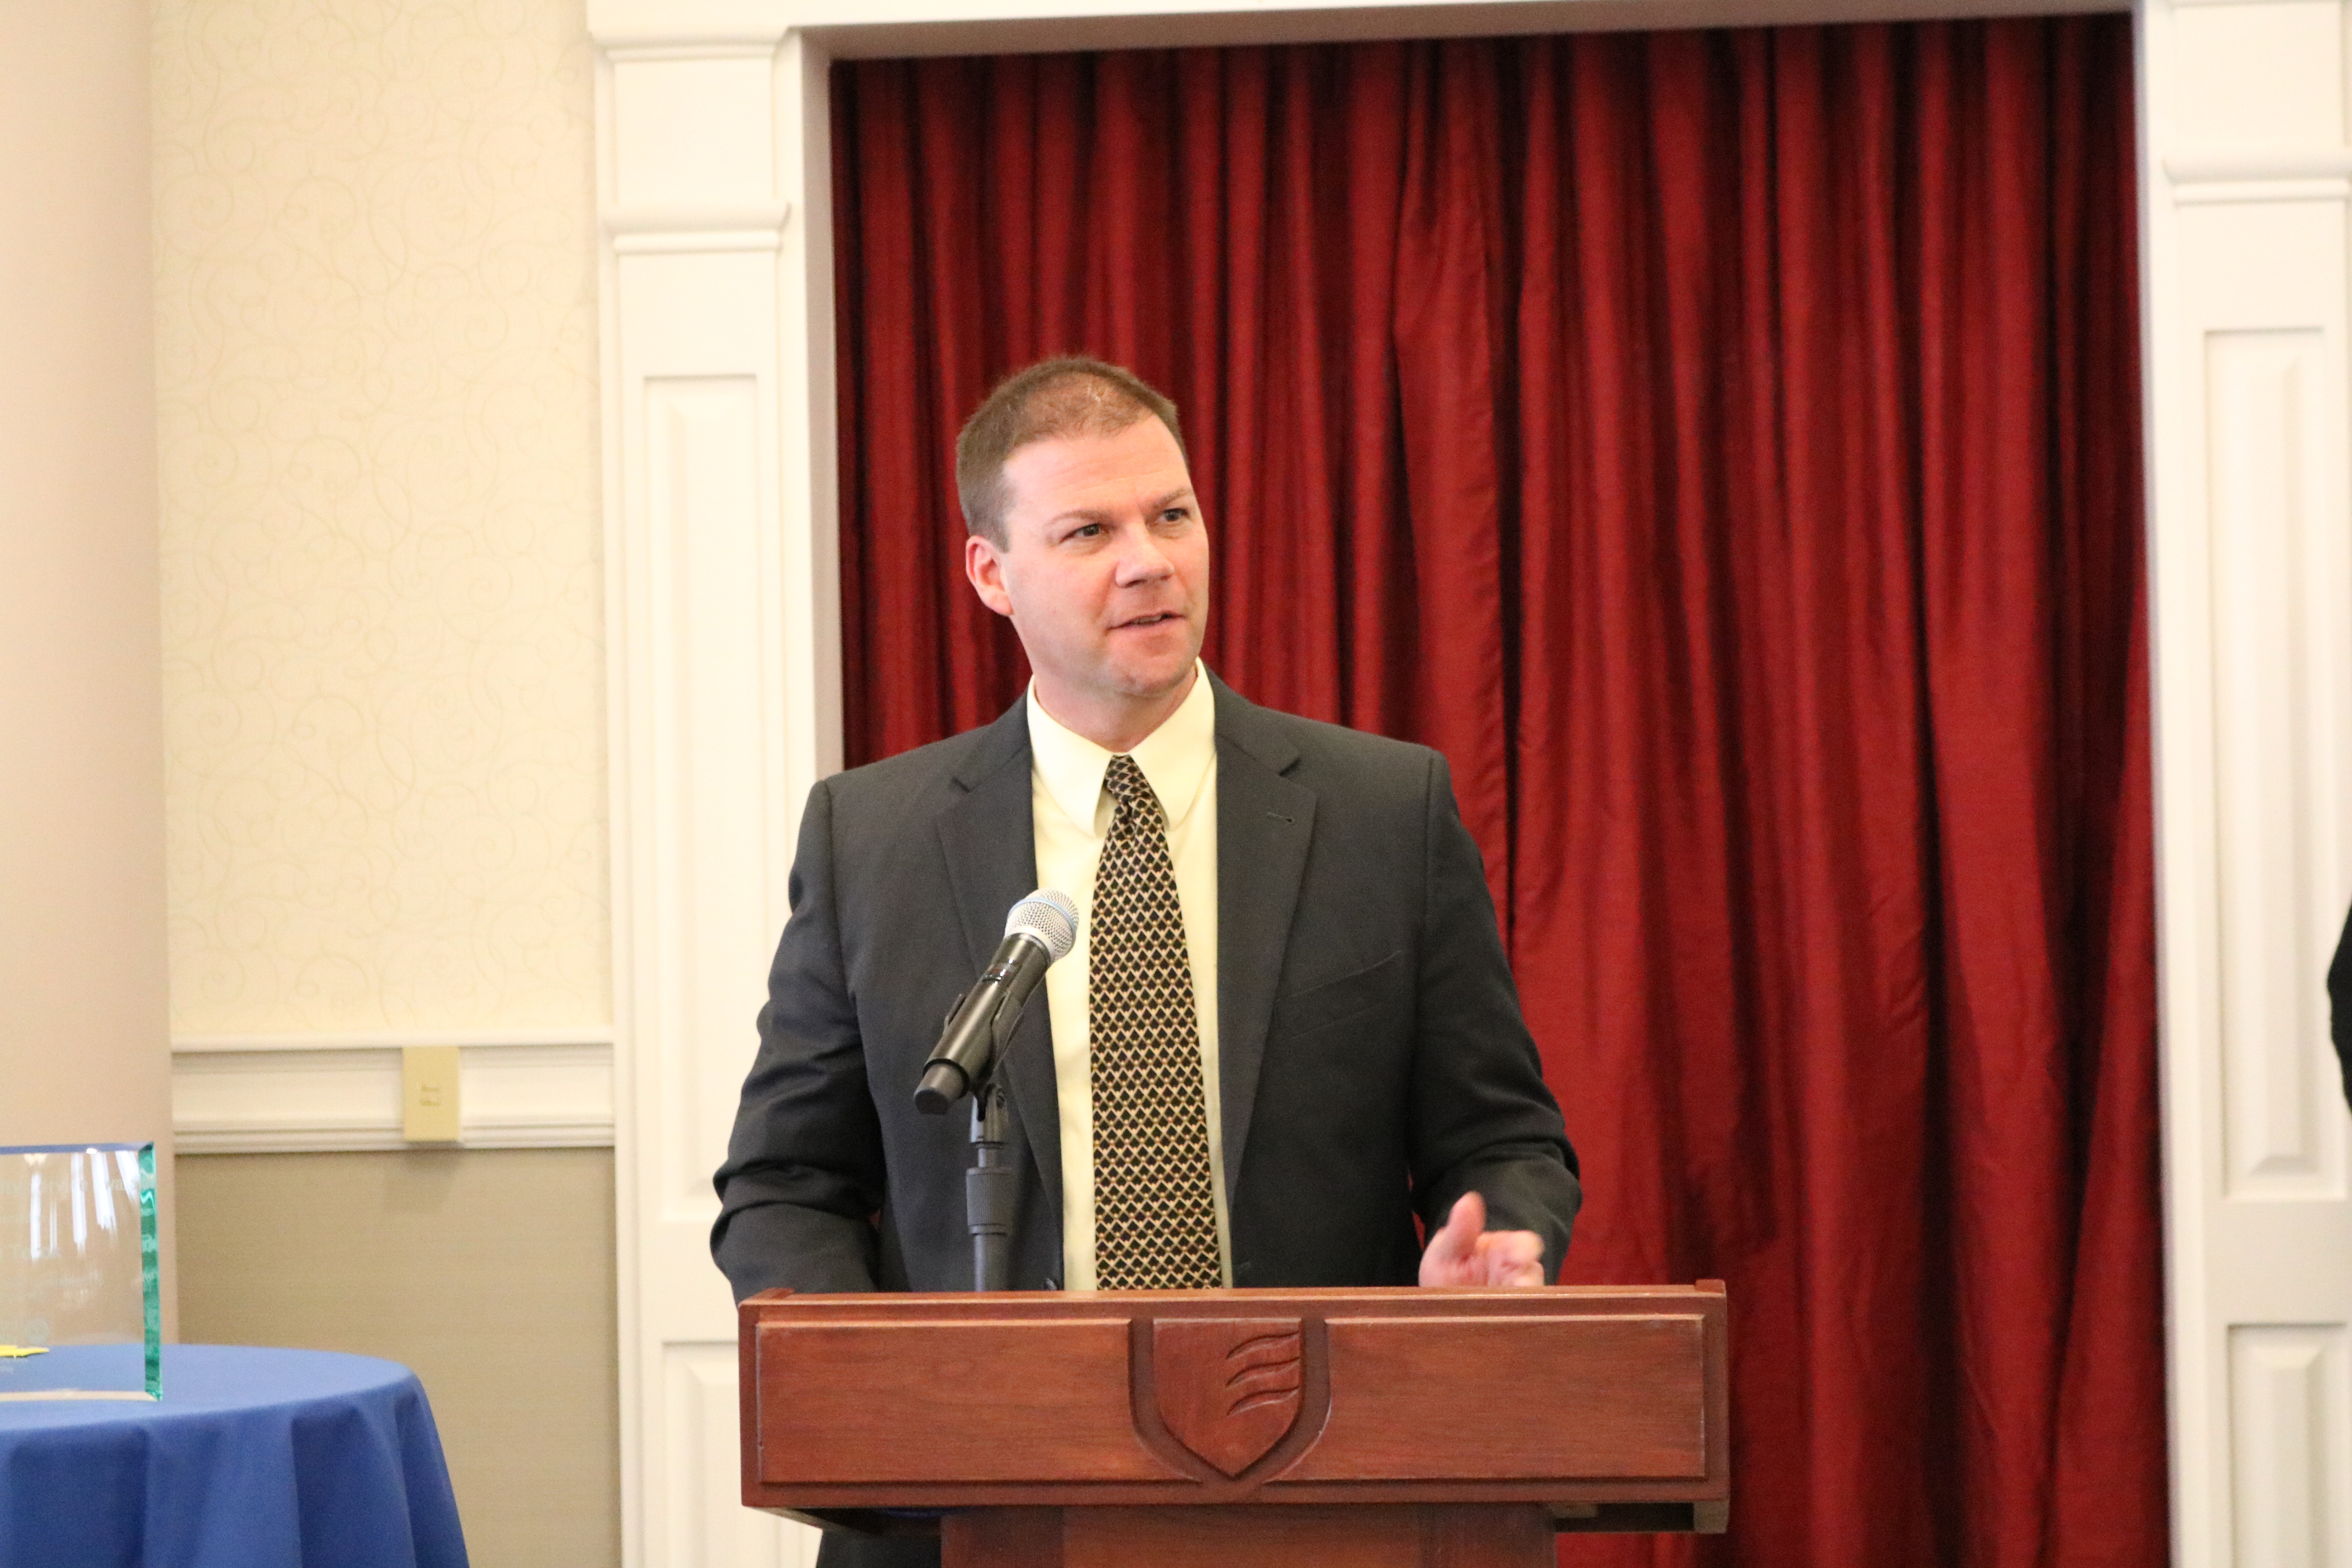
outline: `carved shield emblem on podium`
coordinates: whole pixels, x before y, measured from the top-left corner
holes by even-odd
[[[1189,1450],[1228,1477],[1238,1476],[1263,1457],[1292,1428],[1302,1405],[1302,1321],[1296,1318],[1247,1319],[1162,1319],[1153,1323],[1153,1369],[1158,1411],[1168,1431]]]

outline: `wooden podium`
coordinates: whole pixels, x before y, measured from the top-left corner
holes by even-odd
[[[819,1523],[942,1536],[946,1568],[1502,1568],[1551,1564],[1554,1531],[1722,1531],[1728,1516],[1727,1315],[1719,1281],[1692,1287],[955,1294],[756,1295],[740,1305],[743,1496],[745,1504]]]

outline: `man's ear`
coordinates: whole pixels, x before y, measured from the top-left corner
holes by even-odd
[[[981,601],[994,613],[1008,618],[1012,616],[1012,603],[1003,584],[1002,561],[997,547],[983,535],[976,532],[967,535],[964,561],[967,578]]]

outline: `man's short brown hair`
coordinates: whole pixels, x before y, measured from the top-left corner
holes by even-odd
[[[1007,545],[1006,514],[1011,500],[1003,471],[1007,461],[1019,447],[1041,440],[1118,434],[1146,417],[1158,417],[1183,450],[1176,407],[1171,400],[1123,367],[1088,357],[1060,357],[1038,363],[1003,380],[966,422],[958,437],[956,476],[960,501],[969,531],[981,535],[1001,549]]]

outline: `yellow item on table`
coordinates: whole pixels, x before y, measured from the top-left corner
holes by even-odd
[[[0,1359],[11,1359],[33,1356],[47,1352],[47,1347],[28,1347],[0,1343]]]

